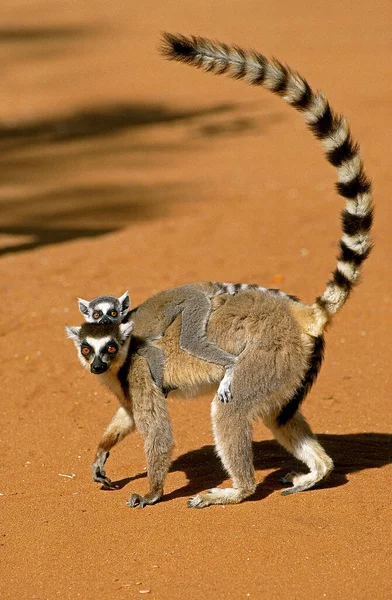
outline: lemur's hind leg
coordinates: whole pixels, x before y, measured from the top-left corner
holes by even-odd
[[[254,474],[252,448],[252,427],[251,418],[239,407],[235,399],[229,404],[223,404],[215,397],[212,404],[212,419],[216,450],[226,470],[232,479],[233,488],[214,488],[205,493],[199,494],[188,501],[188,507],[202,508],[214,504],[235,504],[254,493],[256,486]]]
[[[111,480],[106,476],[104,466],[109,455],[110,449],[124,438],[128,434],[134,430],[135,426],[133,418],[131,413],[127,411],[124,407],[120,407],[115,414],[105,431],[97,449],[95,458],[92,469],[93,480],[102,484],[108,487],[112,485]]]
[[[208,340],[206,330],[211,311],[211,303],[209,298],[203,293],[199,294],[186,302],[185,307],[182,312],[182,324],[180,338],[180,348],[201,359],[221,366],[225,368],[225,374],[220,383],[217,393],[218,398],[222,402],[228,402],[232,399],[231,386],[236,356],[233,355],[219,348],[212,342]]]
[[[306,464],[309,469],[309,473],[304,474],[292,472],[285,476],[282,480],[285,483],[292,483],[292,487],[287,488],[282,491],[283,495],[291,494],[309,489],[328,475],[333,470],[333,462],[316,439],[304,416],[298,411],[285,425],[278,426],[276,421],[269,421],[265,420],[266,425],[271,429],[277,441],[299,460]]]

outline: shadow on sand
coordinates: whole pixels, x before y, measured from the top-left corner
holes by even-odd
[[[32,119],[10,120],[0,123],[0,255],[24,251],[81,238],[98,236],[117,231],[138,220],[156,219],[166,214],[171,203],[180,197],[182,202],[195,195],[191,183],[187,182],[185,195],[184,186],[161,184],[158,174],[168,165],[175,169],[175,151],[188,152],[194,143],[199,144],[218,136],[232,137],[254,130],[266,129],[281,119],[280,114],[266,114],[262,120],[233,103],[188,109],[172,108],[161,103],[120,101],[71,110],[57,115]],[[89,37],[92,44],[100,44],[109,31],[106,23],[89,25],[71,26],[0,27],[0,50],[6,53],[8,68],[18,72],[19,63],[38,65],[37,73],[47,73],[39,61],[45,60],[54,82],[50,89],[51,79],[43,75],[43,94],[62,94],[62,63],[57,57],[85,57],[85,41]],[[166,140],[159,126],[185,124],[185,129]],[[64,92],[69,95],[69,82],[64,80]],[[25,97],[23,105],[29,106],[29,98]],[[130,76],[130,93],[132,89],[132,80]]]
[[[4,238],[0,247],[0,255],[22,251],[84,237],[92,237],[117,231],[136,220],[157,218],[165,214],[168,204],[180,196],[179,186],[150,184],[140,185],[115,183],[77,184],[71,182],[88,180],[92,171],[99,178],[112,178],[112,170],[121,169],[142,168],[146,173],[180,147],[179,143],[164,144],[158,140],[141,142],[132,139],[132,132],[153,126],[186,122],[192,128],[198,125],[200,135],[236,134],[243,129],[253,127],[253,122],[244,122],[228,117],[223,120],[221,116],[236,109],[232,104],[189,110],[175,110],[163,105],[153,104],[128,103],[108,105],[79,111],[73,114],[0,127],[0,141],[2,148],[0,159],[0,179],[3,187],[0,198],[1,223],[0,234]],[[203,133],[202,126],[206,121],[215,130]],[[117,134],[125,133],[130,134],[123,138]],[[220,122],[214,124],[215,117]],[[13,237],[12,243],[6,242]]]
[[[370,469],[380,468],[392,463],[392,435],[379,433],[360,433],[339,435],[323,434],[318,436],[319,441],[335,462],[335,468],[330,477],[316,488],[328,488],[337,487],[348,483],[348,474]],[[224,471],[212,445],[208,445],[179,456],[172,464],[170,471],[174,472],[179,471],[184,472],[188,480],[187,484],[181,488],[165,495],[162,501],[166,501],[176,498],[192,496],[204,490],[221,485],[228,477]],[[288,455],[286,451],[273,440],[253,442],[254,462],[256,470],[275,470],[259,484],[255,494],[247,501],[256,501],[265,498],[277,490],[282,490],[285,486],[278,479],[293,470],[303,471],[307,469],[294,458]],[[121,489],[134,480],[146,477],[146,472],[112,483],[116,489]]]

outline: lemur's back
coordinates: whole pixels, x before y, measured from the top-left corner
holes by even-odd
[[[281,386],[283,381],[290,385],[293,391],[303,379],[307,369],[314,340],[306,331],[310,309],[284,296],[272,293],[261,293],[257,290],[243,290],[234,295],[224,294],[214,297],[212,301],[212,310],[207,329],[208,338],[217,346],[230,353],[239,356],[233,379],[233,396],[237,398],[241,389],[241,396],[252,396],[258,403],[259,399],[254,396],[267,396]],[[207,375],[211,382],[220,380],[222,376],[222,369],[218,367],[214,368],[193,356],[181,350],[179,342],[181,331],[181,316],[179,316],[158,343],[165,352],[164,382],[167,387],[188,390]],[[256,362],[243,369],[241,365],[250,353],[259,355]],[[303,326],[297,316],[300,310],[303,317]],[[138,315],[136,311],[134,327],[138,328]],[[263,390],[260,386],[260,375],[263,379]],[[143,320],[144,316],[140,312],[139,317]],[[176,368],[180,363],[181,369]]]

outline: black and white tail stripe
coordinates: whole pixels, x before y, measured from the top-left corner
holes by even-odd
[[[315,300],[314,309],[320,316],[324,324],[341,308],[347,299],[354,285],[358,283],[361,265],[368,256],[371,249],[370,231],[372,224],[372,213],[371,184],[365,173],[359,152],[359,147],[352,139],[347,121],[344,117],[333,112],[323,92],[314,92],[301,76],[275,59],[270,60],[261,54],[253,51],[247,52],[236,46],[230,46],[199,37],[187,37],[165,33],[163,39],[162,53],[169,59],[184,62],[217,74],[225,74],[236,79],[243,79],[249,84],[262,86],[281,97],[289,104],[302,113],[310,130],[321,142],[326,152],[326,158],[338,171],[337,191],[346,200],[346,206],[342,213],[342,223],[343,235],[341,239],[337,265],[323,294]]]

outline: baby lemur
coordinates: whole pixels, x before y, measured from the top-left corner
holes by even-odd
[[[324,331],[334,315],[343,305],[358,282],[362,264],[371,250],[370,232],[372,223],[371,184],[364,171],[357,144],[353,142],[346,119],[332,111],[323,93],[313,91],[301,76],[276,60],[269,60],[261,54],[195,37],[190,38],[165,34],[163,52],[167,58],[184,62],[218,74],[225,73],[235,79],[244,79],[250,84],[262,86],[278,95],[302,114],[309,128],[325,149],[327,160],[338,170],[337,192],[346,200],[342,215],[342,234],[337,265],[323,293],[309,307],[282,294],[252,289],[239,289],[236,294],[222,293],[211,297],[206,326],[208,340],[227,354],[236,357],[231,386],[232,398],[230,403],[221,403],[216,396],[212,403],[212,420],[216,449],[234,485],[226,489],[214,488],[189,500],[189,507],[202,507],[214,504],[238,503],[253,493],[256,487],[252,457],[252,421],[259,416],[282,445],[309,468],[307,473],[289,473],[284,480],[293,486],[283,490],[284,495],[309,489],[328,475],[334,464],[316,439],[300,410],[300,405],[317,377],[323,357]],[[81,362],[118,396],[120,406],[103,435],[98,447],[93,467],[93,479],[110,487],[104,467],[111,448],[136,428],[144,435],[150,490],[145,496],[133,493],[127,503],[132,507],[155,503],[162,497],[164,481],[170,465],[173,445],[172,431],[165,394],[154,382],[143,349],[154,331],[158,311],[164,311],[176,291],[176,287],[150,299],[132,311],[131,320],[125,323],[105,325],[86,323],[79,327],[67,327],[67,334],[75,342]],[[224,374],[223,367],[185,352],[181,345],[185,309],[178,314],[161,336],[152,343],[164,352],[163,385],[164,389],[195,390],[206,384],[218,384]],[[212,284],[197,284],[188,288],[193,295]],[[194,321],[189,320],[187,334],[191,338]]]
[[[264,293],[266,289],[256,285],[209,282],[199,282],[162,291],[148,300],[138,310],[147,315],[146,319],[137,320],[133,334],[146,342],[138,349],[147,359],[151,374],[157,386],[162,390],[165,355],[162,348],[153,343],[160,339],[175,318],[181,313],[182,317],[182,324],[179,347],[195,356],[221,366],[225,368],[225,374],[219,385],[217,393],[220,400],[226,402],[231,401],[231,381],[236,357],[214,345],[207,337],[206,330],[211,310],[211,299],[221,294],[236,294],[239,290],[256,289]],[[87,322],[100,324],[119,323],[130,319],[132,313],[127,312],[130,305],[128,291],[119,298],[108,296],[101,296],[90,301],[78,298],[79,308]],[[270,290],[280,294],[279,290]]]
[[[101,296],[89,301],[79,298],[78,299],[78,303],[79,309],[87,322],[104,324],[119,323],[127,318],[130,302],[128,291],[118,298],[111,296]]]

